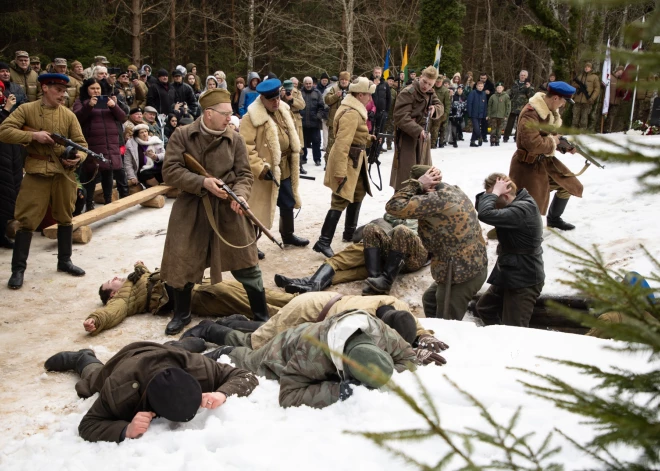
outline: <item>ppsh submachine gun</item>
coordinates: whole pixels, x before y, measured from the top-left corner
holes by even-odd
[[[111,162],[101,154],[92,151],[57,133],[48,132],[48,133],[55,143],[64,147],[65,147],[65,151],[59,156],[60,161],[69,160],[73,160],[77,158],[76,153],[78,151],[82,152],[98,161],[100,163],[108,164]],[[39,130],[23,125],[22,130],[32,132],[39,132]],[[62,163],[63,167],[69,167],[63,163]]]

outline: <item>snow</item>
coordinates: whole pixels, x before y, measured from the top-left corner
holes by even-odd
[[[230,399],[216,411],[203,410],[188,424],[171,424],[159,418],[141,439],[120,444],[88,443],[78,437],[77,426],[94,399],[84,401],[75,397],[73,374],[43,373],[43,361],[56,351],[92,347],[104,362],[127,343],[140,340],[163,342],[166,318],[138,315],[96,337],[87,336],[81,325],[86,315],[98,306],[97,286],[115,274],[125,275],[137,259],[152,267],[160,265],[171,201],[162,209],[134,208],[93,226],[94,236],[90,244],[74,246],[73,260],[87,271],[85,278],[74,278],[55,272],[56,242],[34,235],[24,288],[19,291],[2,290],[0,307],[0,470],[198,469],[211,466],[225,470],[286,470],[313,467],[319,470],[365,469],[392,470],[413,469],[364,439],[343,432],[408,429],[423,424],[394,394],[358,388],[351,400],[317,411],[305,407],[283,410],[278,405],[278,384],[262,379],[251,397]],[[449,362],[445,367],[428,366],[420,369],[419,376],[435,400],[444,426],[455,431],[469,427],[486,428],[476,408],[446,382],[445,375],[480,400],[499,421],[505,422],[520,405],[523,409],[518,432],[535,431],[538,444],[555,426],[583,443],[595,432],[575,416],[554,408],[550,403],[525,393],[519,380],[530,378],[510,367],[527,368],[539,373],[557,375],[574,385],[588,389],[594,385],[588,377],[538,358],[544,356],[582,361],[602,367],[614,366],[642,371],[649,366],[645,357],[616,354],[605,348],[614,342],[561,333],[505,327],[477,328],[473,323],[425,319],[421,321],[452,347],[444,355]],[[643,244],[657,257],[660,245],[655,239],[660,225],[653,211],[657,196],[635,194],[640,189],[636,177],[644,171],[644,165],[607,164],[605,171],[592,167],[580,179],[585,186],[584,199],[571,198],[564,218],[578,227],[564,236],[585,246],[597,244],[611,267],[644,272],[651,269],[639,246]],[[434,164],[442,170],[446,182],[459,185],[470,197],[481,191],[483,179],[493,171],[507,173],[514,144],[472,149],[463,141],[458,149],[446,148],[433,151]],[[312,163],[305,166],[316,181],[301,181],[303,208],[297,219],[296,234],[316,240],[329,205],[330,191],[322,185],[323,171]],[[309,248],[280,250],[263,239],[258,244],[268,257],[261,264],[266,287],[274,288],[273,275],[278,272],[293,276],[310,275],[324,258]],[[567,293],[560,279],[576,268],[550,246],[567,247],[557,236],[547,232],[544,244],[546,279],[544,293]],[[399,279],[391,293],[409,302],[417,315],[421,316],[421,295],[431,281],[427,268]],[[392,151],[382,155],[384,190],[365,200],[360,218],[361,224],[382,215],[384,205],[393,192],[388,186]],[[407,444],[405,450],[424,463],[432,464],[448,450],[440,441]],[[564,446],[558,460],[570,470],[593,465],[590,459],[556,436],[555,443]],[[395,381],[419,398],[412,373],[396,374]],[[3,249],[0,253],[2,272],[9,276],[11,252]],[[481,445],[475,452],[479,462],[495,456],[493,449]],[[359,294],[361,283],[350,283],[333,289],[344,293]],[[574,171],[583,165],[578,156],[561,158]],[[346,245],[340,241],[341,222],[333,246],[336,252]],[[660,144],[660,137],[644,137],[643,143]],[[491,266],[495,259],[495,243],[488,247]],[[631,450],[621,449],[619,457],[630,458]],[[618,143],[628,137],[615,135]]]

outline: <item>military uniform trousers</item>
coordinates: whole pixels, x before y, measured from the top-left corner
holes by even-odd
[[[498,325],[502,324],[510,326],[524,327],[528,327],[532,316],[535,304],[542,290],[544,283],[540,283],[529,287],[514,289],[491,285],[479,300],[476,307],[477,315],[481,318],[485,325]]]
[[[20,230],[30,232],[36,230],[46,214],[49,204],[51,208],[51,213],[58,225],[67,226],[72,225],[72,214],[74,210],[77,193],[77,186],[74,172],[70,171],[65,174],[57,174],[50,176],[46,176],[31,174],[26,174],[22,181],[15,208],[15,218],[20,224]]]
[[[515,113],[510,113],[508,117],[506,126],[505,128],[503,137],[505,141],[509,141],[508,140],[516,124],[519,114]]]
[[[440,120],[436,120],[438,121],[431,121],[430,129],[431,139],[431,146],[432,148],[436,148],[438,144],[438,139],[440,131],[441,125]]]
[[[482,271],[473,278],[462,283],[452,284],[450,295],[449,313],[446,315],[443,314],[446,290],[446,285],[433,282],[425,292],[422,299],[424,311],[426,317],[432,317],[443,318],[447,320],[462,320],[467,310],[467,306],[474,296],[483,285],[487,278],[487,267],[484,267]]]
[[[573,116],[572,127],[575,128],[584,130],[588,129],[589,117],[592,110],[593,105],[589,103],[575,103],[573,106]]]
[[[504,125],[504,118],[490,118],[489,123],[491,127],[491,142],[499,142],[500,138]]]
[[[366,187],[365,182],[368,182],[366,166],[365,162],[363,161],[360,171],[360,175],[357,182],[354,194],[354,203],[362,202],[366,194]],[[331,210],[343,211],[351,202],[333,192],[331,198]]]
[[[610,104],[609,107],[607,117],[605,121],[604,130],[606,133],[617,132],[621,130],[619,124],[619,120],[618,116],[620,105],[614,104]]]
[[[191,302],[191,310],[194,315],[203,316],[218,316],[222,313],[218,311],[220,303],[222,306],[222,311],[229,314],[242,313],[251,313],[251,308],[249,302],[246,291],[242,289],[234,282],[228,281],[213,285],[209,283],[200,285],[193,290]],[[278,313],[280,309],[293,299],[296,295],[285,293],[279,290],[273,289],[266,289],[266,299],[269,315],[272,316]],[[249,318],[251,314],[246,314]]]
[[[376,224],[368,224],[364,227],[363,234],[363,242],[365,248],[380,248],[383,261],[387,260],[387,254],[391,250],[404,254],[404,265],[402,269],[402,273],[408,273],[416,271],[422,268],[428,262],[428,252],[424,247],[420,239],[414,231],[403,225],[396,226],[389,235],[383,228]]]
[[[554,180],[551,176],[548,176],[549,182],[549,192],[556,191],[556,194],[557,198],[564,199],[569,199],[571,195],[569,192],[557,183]]]
[[[294,196],[292,187],[291,178],[287,178],[280,181],[280,186],[278,194],[277,203],[276,203],[279,208],[286,209],[294,209],[296,202]]]

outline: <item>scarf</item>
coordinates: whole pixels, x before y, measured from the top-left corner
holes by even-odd
[[[207,127],[204,123],[204,118],[202,117],[200,121],[200,127],[203,133],[216,137],[220,137],[221,136],[226,132],[227,128],[223,129],[225,130],[219,131],[213,130]]]

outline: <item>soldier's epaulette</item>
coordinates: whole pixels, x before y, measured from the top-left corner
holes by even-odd
[[[411,85],[407,85],[403,90],[403,92],[407,92],[412,93],[414,92],[414,84],[409,84]]]

